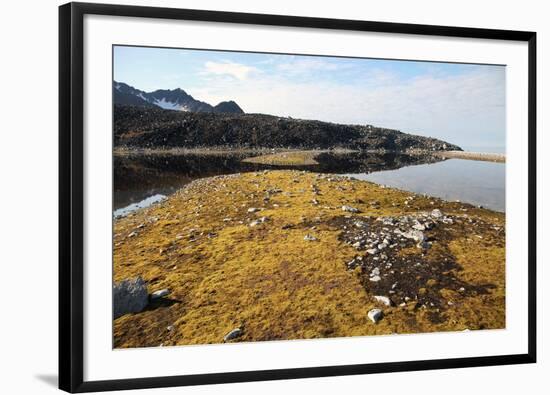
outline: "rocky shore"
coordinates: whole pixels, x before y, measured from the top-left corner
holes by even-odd
[[[444,159],[451,158],[463,159],[483,161],[504,163],[506,160],[506,154],[491,153],[459,151],[447,151],[445,152],[435,152],[434,155],[438,156]]]
[[[141,296],[143,304],[124,315],[118,309],[114,324],[114,347],[138,347],[249,341],[298,339],[505,328],[505,218],[503,214],[457,202],[449,202],[335,175],[291,170],[271,170],[212,177],[194,181],[164,201],[116,220],[114,224],[114,279],[119,293],[126,287]]]

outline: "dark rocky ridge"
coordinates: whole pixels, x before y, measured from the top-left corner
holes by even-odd
[[[248,148],[252,147],[273,148],[326,149],[339,147],[353,149],[391,151],[403,151],[414,150],[431,151],[462,150],[457,146],[434,138],[411,135],[395,130],[376,127],[369,125],[346,125],[310,120],[293,119],[261,114],[238,114],[172,111],[146,107],[114,105],[114,135],[115,145],[141,148],[212,147]]]

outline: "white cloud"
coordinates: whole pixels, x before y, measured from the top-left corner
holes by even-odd
[[[311,58],[301,58],[289,62],[281,63],[277,64],[277,68],[281,71],[286,73],[297,74],[310,72],[315,71],[333,71],[349,67],[348,65],[342,64],[337,64],[326,61],[321,59]]]
[[[461,145],[504,145],[505,125],[505,97],[504,70],[479,68],[472,72],[452,76],[432,75],[406,80],[385,76],[372,82],[367,79],[347,84],[339,84],[325,80],[313,81],[291,79],[263,74],[255,74],[251,79],[226,80],[207,85],[191,92],[202,100],[214,103],[230,99],[235,100],[246,112],[263,113],[309,119],[316,119],[333,122],[367,124],[398,129],[406,132],[436,137]]]
[[[258,71],[255,67],[245,65],[237,63],[229,62],[217,62],[207,61],[204,66],[203,74],[211,74],[221,76],[230,76],[239,80],[245,80],[249,77],[251,73]]]

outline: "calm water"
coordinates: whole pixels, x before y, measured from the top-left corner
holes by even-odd
[[[370,153],[336,154],[324,153],[316,158],[320,165],[303,167],[302,169],[318,172],[344,174],[363,180],[367,180],[410,191],[427,194],[449,200],[457,200],[483,206],[498,211],[505,211],[505,164],[455,159],[443,160],[427,156],[417,156],[402,154],[374,154]],[[161,200],[194,179],[218,175],[269,169],[280,169],[285,168],[241,162],[245,157],[257,155],[252,154],[180,155],[154,155],[114,156],[114,202],[115,216],[119,216]]]
[[[357,179],[370,181],[418,193],[423,193],[451,201],[458,200],[503,212],[505,211],[505,164],[499,163],[454,159],[450,159],[438,163],[406,167],[395,170],[380,171],[368,174],[364,173],[348,174]]]

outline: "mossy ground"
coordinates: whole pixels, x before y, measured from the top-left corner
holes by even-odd
[[[276,166],[300,166],[315,165],[319,163],[314,158],[322,151],[313,151],[288,151],[257,156],[243,159],[243,162],[254,163]]]
[[[243,328],[243,335],[235,341],[299,339],[500,328],[505,326],[505,259],[504,232],[488,231],[494,227],[504,229],[505,215],[465,204],[446,202],[361,181],[299,171],[268,171],[217,177],[195,181],[163,202],[114,221],[114,281],[140,276],[148,282],[149,292],[164,288],[171,290],[168,298],[150,305],[145,311],[120,317],[114,321],[114,347],[133,347],[220,343],[226,333],[237,327]],[[420,308],[413,301],[403,306],[380,306],[364,284],[364,274],[357,270],[348,270],[346,264],[357,255],[357,250],[342,240],[341,220],[413,214],[438,208],[446,214],[472,219],[474,225],[447,225],[444,245],[439,246],[436,238],[431,249],[420,256],[413,248],[408,252],[420,259],[436,261],[442,252],[454,259],[456,266],[433,276],[448,275],[472,286],[490,285],[486,293],[462,295],[452,288],[436,287],[434,292],[451,303],[443,310],[430,307]],[[367,312],[376,306],[384,310],[384,318],[375,325],[367,317]],[[360,213],[351,214],[342,211],[342,204],[359,208]],[[268,219],[251,227],[252,222],[263,217]],[[303,240],[306,235],[315,236],[316,241]],[[407,248],[399,252],[406,256]],[[427,287],[436,284],[429,280]],[[248,208],[259,208],[254,213]]]

